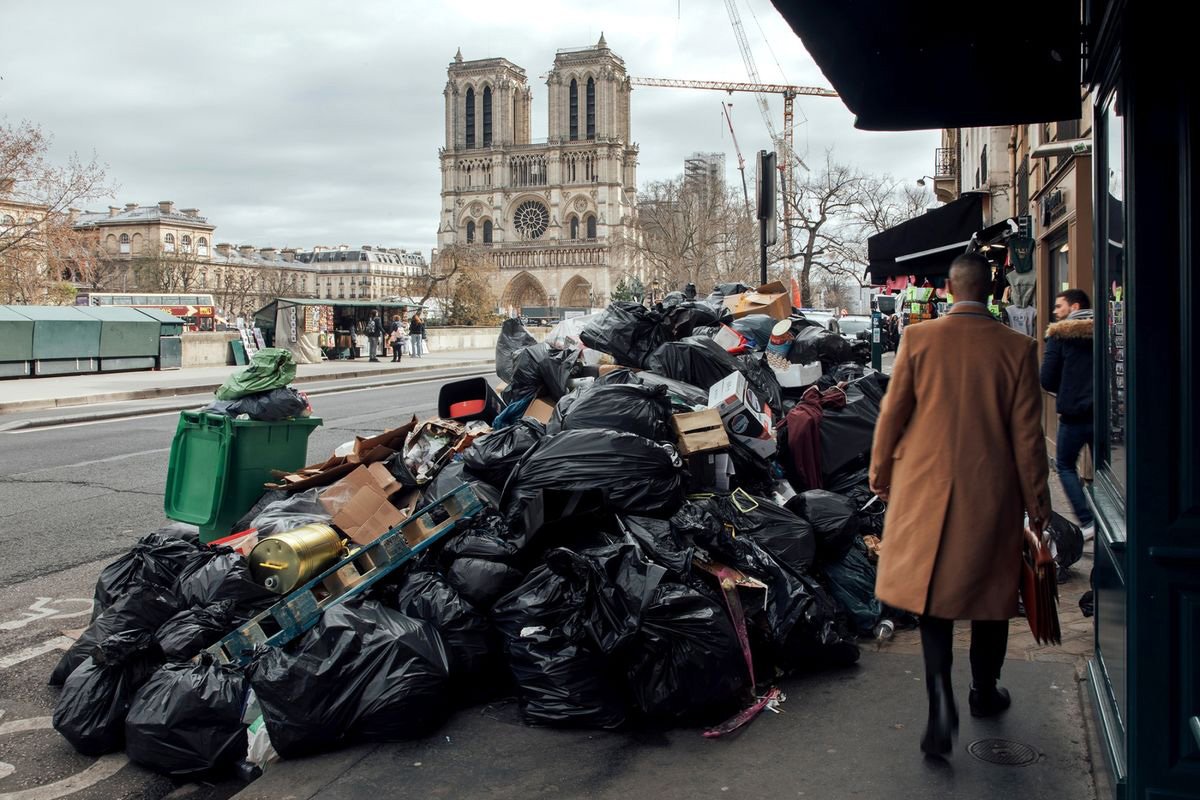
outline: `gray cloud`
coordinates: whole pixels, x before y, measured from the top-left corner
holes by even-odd
[[[429,250],[435,244],[440,182],[437,150],[444,137],[443,96],[446,65],[460,45],[466,59],[503,56],[525,68],[534,92],[534,137],[546,136],[545,74],[558,48],[593,44],[602,30],[633,76],[747,80],[723,3],[668,0],[613,1],[607,9],[530,1],[502,6],[478,0],[331,3],[312,0],[245,2],[221,0],[209,4],[144,4],[22,3],[5,9],[6,49],[0,60],[0,113],[9,123],[29,118],[55,134],[55,155],[96,152],[120,187],[114,203],[174,200],[183,207],[197,207],[217,225],[216,240],[267,246],[372,243]],[[640,147],[639,182],[676,176],[686,155],[695,151],[726,151],[730,180],[737,180],[736,159],[719,103],[731,100],[738,140],[747,158],[770,143],[753,95],[637,87],[632,100],[633,134]],[[814,163],[829,146],[840,160],[912,180],[929,171],[938,136],[933,132],[886,134],[855,131],[851,114],[836,99],[801,99],[796,145]],[[741,0],[740,6],[763,81],[828,85],[768,0]],[[781,100],[769,99],[777,126],[782,124]]]

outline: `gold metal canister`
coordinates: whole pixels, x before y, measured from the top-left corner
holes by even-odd
[[[344,551],[341,539],[333,528],[325,524],[313,523],[291,530],[265,537],[252,550],[249,557],[250,573],[255,582],[278,594],[287,594],[337,561]]]

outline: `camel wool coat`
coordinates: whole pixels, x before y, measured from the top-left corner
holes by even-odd
[[[912,612],[947,619],[998,620],[1016,616],[1024,513],[1043,519],[1050,517],[1047,454],[1041,420],[1042,404],[1035,341],[994,320],[982,305],[959,303],[943,318],[906,327],[875,431],[870,470],[872,486],[888,488],[889,498],[875,592],[884,603]]]

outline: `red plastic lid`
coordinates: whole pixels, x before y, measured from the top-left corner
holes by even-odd
[[[474,400],[461,401],[450,405],[449,410],[451,418],[457,418],[474,415],[483,412],[486,402],[483,398]]]

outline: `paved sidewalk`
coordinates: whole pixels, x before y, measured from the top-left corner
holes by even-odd
[[[0,415],[23,411],[73,407],[111,402],[211,392],[221,385],[229,375],[244,368],[240,366],[215,366],[176,370],[106,373],[7,380],[0,381]],[[298,365],[295,385],[313,382],[393,375],[454,367],[484,366],[494,361],[494,349],[481,349],[430,353],[420,358],[406,357],[399,365],[386,360],[371,364],[366,358]]]

